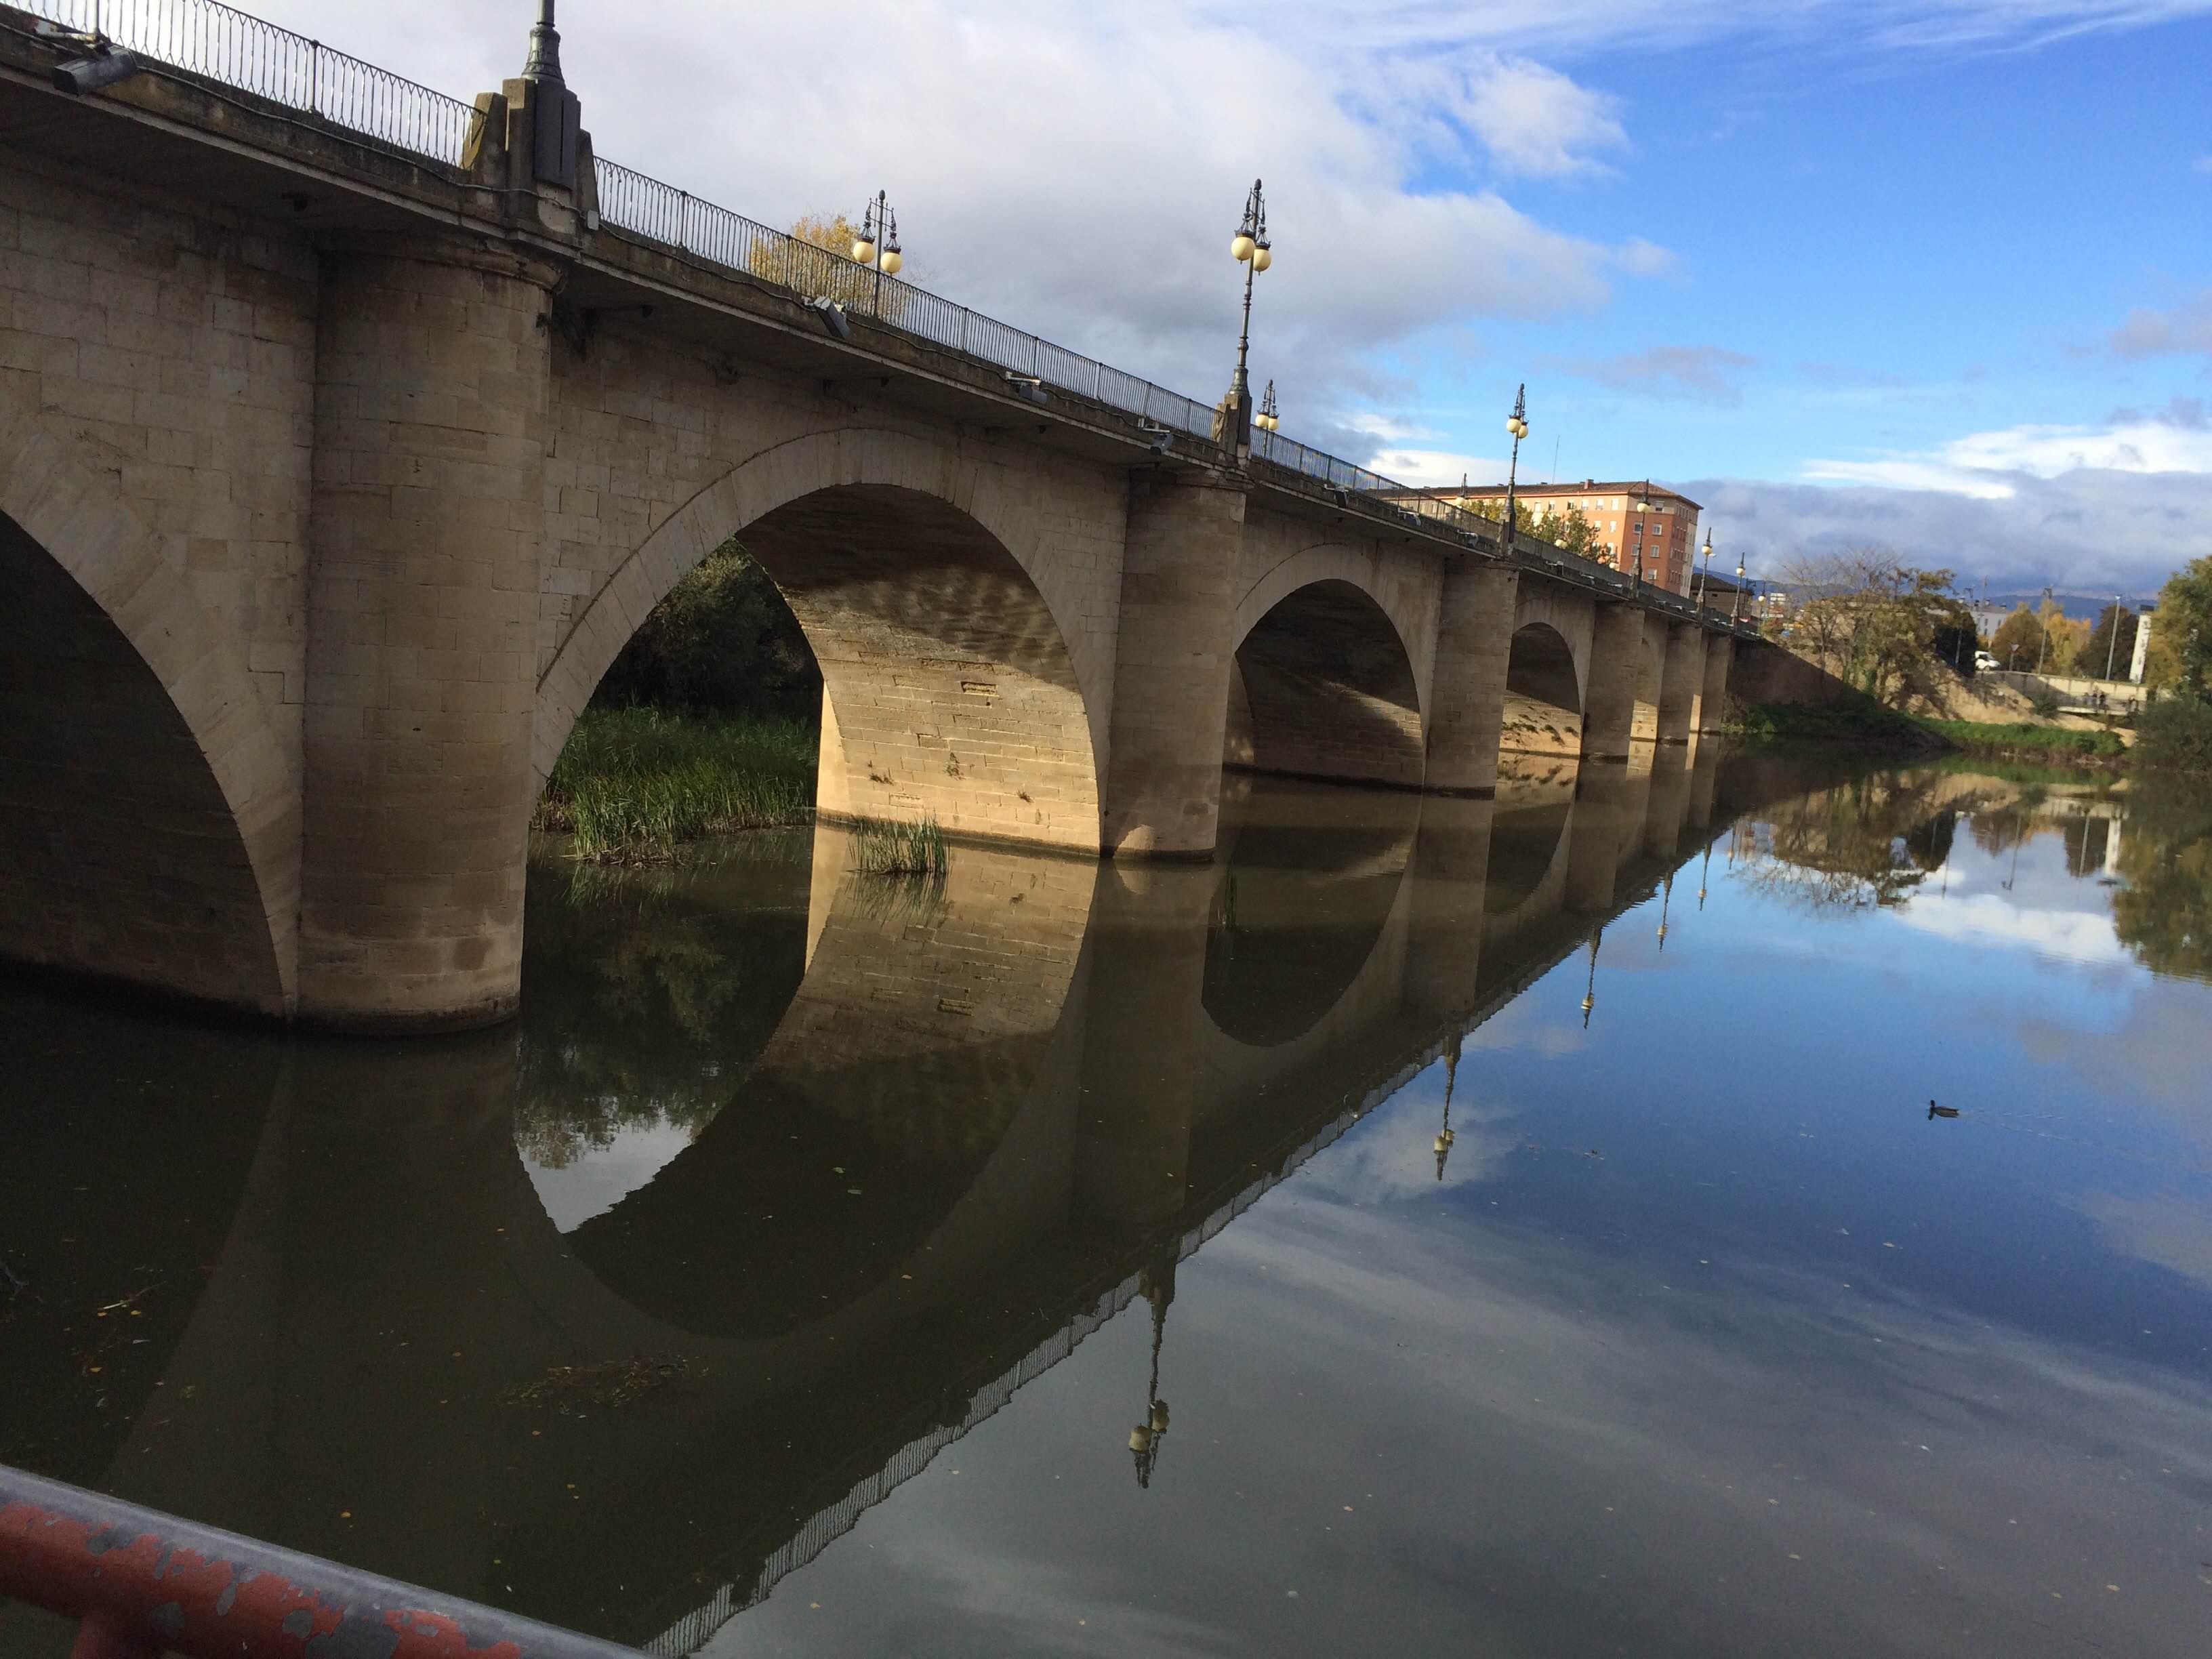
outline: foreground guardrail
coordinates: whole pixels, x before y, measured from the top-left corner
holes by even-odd
[[[261,1542],[0,1465],[0,1594],[79,1621],[72,1659],[156,1659],[173,1651],[192,1659],[304,1659],[307,1655],[373,1655],[391,1659],[643,1659],[636,1650]]]

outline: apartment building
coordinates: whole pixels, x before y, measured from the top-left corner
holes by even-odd
[[[1689,594],[1700,504],[1674,491],[1643,481],[1607,482],[1588,479],[1580,482],[1516,485],[1516,498],[1540,519],[1547,509],[1564,518],[1572,507],[1590,521],[1597,538],[1594,555],[1625,574],[1640,574],[1643,580],[1680,594]],[[1449,486],[1404,492],[1499,517],[1503,512],[1506,488],[1502,484]]]

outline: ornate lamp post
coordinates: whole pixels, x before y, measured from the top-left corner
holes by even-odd
[[[1529,431],[1525,408],[1525,382],[1517,386],[1515,407],[1504,425],[1512,440],[1501,543],[1502,550],[1510,552],[1514,545],[1518,445]]]
[[[1233,258],[1245,265],[1246,272],[1237,359],[1230,396],[1233,406],[1233,440],[1240,459],[1249,454],[1254,420],[1248,378],[1249,323],[1254,280],[1257,273],[1269,268],[1272,261],[1261,180],[1255,178],[1231,249]]]
[[[1730,620],[1732,626],[1738,621],[1745,590],[1746,567],[1741,556],[1735,570],[1736,584],[1736,592],[1731,606]]]
[[[880,191],[866,208],[861,232],[853,246],[852,255],[855,262],[873,267],[876,272],[872,305],[875,314],[880,316],[881,279],[885,275],[896,275],[903,264],[894,211],[889,207],[885,192]]]
[[[1704,562],[1699,571],[1699,580],[1696,603],[1699,610],[1703,608],[1711,559],[1714,550],[1710,526],[1705,539],[1699,551]]]
[[[1271,378],[1265,387],[1259,409],[1254,418],[1255,425],[1272,434],[1279,428],[1279,423],[1274,384]]]

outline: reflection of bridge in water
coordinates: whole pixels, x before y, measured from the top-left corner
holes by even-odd
[[[533,990],[521,1028],[400,1047],[305,1040],[284,1048],[263,1133],[219,1255],[108,1468],[70,1471],[135,1499],[562,1623],[680,1650],[768,1589],[1139,1295],[1142,1279],[1164,1306],[1174,1265],[1705,846],[1714,823],[1763,803],[1723,784],[1711,752],[1660,748],[1620,766],[1542,761],[1488,801],[1246,783],[1218,864],[1132,866],[961,848],[941,893],[890,891],[845,875],[842,839],[819,834],[805,927],[761,936],[805,968],[795,994],[706,1125],[650,1178],[565,1234],[550,1219],[515,1145],[519,1080],[538,1051],[589,1049],[588,1023],[532,1024],[574,1003]],[[724,1007],[700,1029],[744,1025]]]

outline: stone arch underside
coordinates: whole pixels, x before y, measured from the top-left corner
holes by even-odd
[[[1107,686],[1091,696],[1045,587],[1052,580],[1051,559],[1030,544],[1028,519],[948,453],[917,440],[863,433],[874,445],[841,445],[833,436],[801,441],[738,467],[666,521],[616,572],[541,675],[533,758],[542,781],[600,676],[643,617],[707,552],[732,533],[778,585],[812,647],[825,684],[817,807],[825,817],[934,818],[950,834],[1097,854],[1100,840],[1096,736]]]
[[[1419,787],[1425,774],[1425,746],[1419,695],[1410,657],[1395,624],[1373,598],[1349,581],[1329,579],[1295,589],[1254,623],[1237,644],[1230,687],[1224,763],[1268,773]]]
[[[295,989],[300,819],[295,781],[247,671],[242,646],[204,608],[104,479],[18,403],[0,413],[0,577],[9,599],[0,622],[0,955],[272,1015],[289,1013]]]
[[[1511,639],[1500,744],[1504,750],[1546,755],[1578,756],[1582,749],[1583,715],[1580,674],[1570,642],[1548,623],[1530,623],[1517,629]]]

